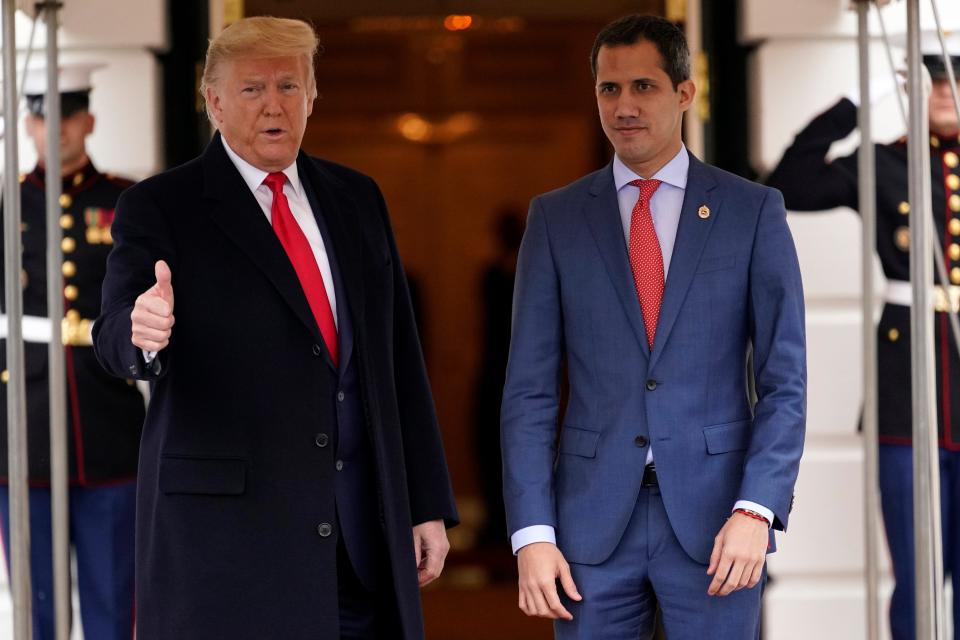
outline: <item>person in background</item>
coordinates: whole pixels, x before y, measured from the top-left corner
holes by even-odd
[[[945,573],[952,575],[954,619],[960,621],[960,504],[960,358],[949,326],[948,309],[958,310],[960,294],[960,130],[937,34],[926,31],[922,36],[923,61],[933,81],[929,102],[931,211],[912,211],[908,202],[907,138],[875,145],[876,169],[876,247],[887,282],[886,302],[878,326],[878,375],[879,483],[883,518],[896,581],[889,612],[893,640],[913,640],[915,632],[913,507],[912,482],[912,428],[910,311],[912,296],[909,271],[911,219],[918,215],[933,215],[935,233],[943,251],[949,282],[942,282],[935,271],[937,281],[934,310],[936,387]],[[795,211],[820,211],[837,207],[859,208],[857,152],[831,161],[826,158],[832,143],[847,137],[857,126],[858,95],[848,95],[809,122],[798,134],[766,181],[782,192],[788,209]],[[876,101],[898,88],[892,79],[881,78],[871,82],[871,99]],[[960,33],[947,38],[953,72],[960,76]],[[960,638],[960,625],[956,625],[955,638]]]
[[[54,638],[48,363],[51,321],[61,322],[66,371],[66,401],[69,456],[69,534],[75,553],[81,622],[86,639],[129,640],[134,625],[134,540],[135,494],[139,440],[145,413],[144,399],[132,379],[112,377],[99,366],[92,348],[91,325],[99,310],[108,254],[113,246],[111,227],[118,197],[132,182],[99,172],[88,156],[85,142],[94,129],[95,117],[89,110],[91,75],[98,65],[64,64],[58,73],[62,117],[60,133],[46,130],[46,69],[29,69],[24,85],[27,109],[25,127],[38,156],[38,165],[21,179],[23,270],[22,274],[30,495],[32,607],[34,640]],[[59,134],[62,178],[59,200],[61,234],[48,240],[46,225],[46,139]],[[10,517],[7,478],[7,396],[5,386],[0,396],[0,469],[4,484],[0,489],[0,514],[4,538],[9,541]],[[62,282],[65,318],[49,319],[46,291],[48,276]],[[58,274],[46,273],[46,248],[50,242],[60,242],[64,261]],[[7,382],[5,347],[0,343],[3,383]],[[4,315],[1,336],[6,337],[6,319]],[[3,544],[8,566],[10,559],[7,544]]]

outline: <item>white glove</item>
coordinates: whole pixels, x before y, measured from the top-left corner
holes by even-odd
[[[884,74],[871,78],[869,82],[869,97],[871,105],[875,105],[885,98],[904,89],[905,83],[905,77],[898,70],[895,81],[893,74]],[[851,88],[845,95],[855,106],[860,106],[859,84]]]

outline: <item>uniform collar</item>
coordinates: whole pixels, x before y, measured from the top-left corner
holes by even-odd
[[[68,174],[64,175],[62,179],[62,192],[66,193],[75,191],[81,188],[93,178],[100,175],[100,173],[88,158],[86,165]],[[37,164],[33,171],[26,175],[26,179],[31,180],[41,186],[45,186],[45,170],[41,165]]]

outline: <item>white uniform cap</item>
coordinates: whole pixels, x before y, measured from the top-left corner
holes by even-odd
[[[88,91],[92,88],[91,77],[91,72],[105,67],[105,64],[89,63],[66,63],[59,66],[58,81],[60,94],[65,93]],[[46,94],[47,84],[47,67],[32,67],[27,69],[26,76],[23,86],[23,94],[27,96],[37,96]]]

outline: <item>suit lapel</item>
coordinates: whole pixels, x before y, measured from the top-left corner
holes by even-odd
[[[210,213],[213,221],[257,266],[268,278],[282,298],[318,342],[322,342],[322,338],[293,266],[256,200],[234,165],[226,154],[218,132],[207,148],[202,159],[205,177],[203,197],[215,201]]]
[[[585,204],[585,214],[589,227],[606,267],[607,271],[635,334],[642,347],[640,350],[646,358],[649,351],[643,319],[630,265],[611,164],[598,173],[589,189],[590,197]]]
[[[667,341],[693,278],[703,250],[720,209],[720,200],[717,193],[713,193],[716,183],[704,164],[691,155],[687,183],[674,247],[660,311],[651,359],[651,367],[655,365]],[[702,205],[708,206],[710,214],[707,218],[701,218],[698,213]]]
[[[345,370],[353,354],[355,338],[355,332],[347,329],[362,326],[363,310],[362,249],[361,232],[353,201],[342,182],[301,152],[298,158],[298,170],[311,202],[315,217],[327,243],[331,245],[329,253],[335,276],[338,304],[340,351],[340,371]]]

